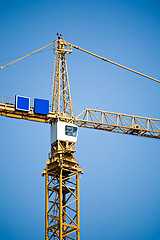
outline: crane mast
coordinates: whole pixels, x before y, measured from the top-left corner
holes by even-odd
[[[80,227],[79,204],[79,174],[83,173],[76,160],[73,155],[76,150],[76,142],[68,141],[60,139],[58,137],[51,141],[51,153],[47,162],[47,166],[41,175],[45,176],[45,240],[57,239],[61,240],[72,239],[80,240]],[[51,133],[53,127],[53,136],[56,132],[61,131],[61,126],[65,124],[63,117],[67,116],[71,124],[73,116],[73,112],[67,70],[65,53],[71,53],[71,48],[67,49],[65,45],[65,41],[58,35],[57,49],[56,70],[55,72],[52,111],[58,116],[51,121]],[[74,126],[71,125],[64,126],[69,130]],[[60,128],[58,127],[60,124]]]
[[[67,116],[71,118],[73,117],[73,112],[72,103],[71,99],[69,82],[68,77],[67,66],[66,62],[66,58],[65,53],[70,54],[72,51],[72,47],[67,45],[67,44],[59,35],[58,38],[58,42],[56,42],[55,51],[57,52],[56,67],[54,79],[53,101],[52,106],[52,112],[54,112],[58,114],[58,116]]]
[[[44,47],[1,67],[0,69],[7,67],[53,44],[54,44],[54,50],[56,53],[56,63],[54,77],[52,110],[46,115],[37,114],[32,106],[28,111],[18,111],[15,106],[15,103],[8,101],[8,97],[0,96],[0,115],[3,116],[45,123],[49,123],[51,126],[51,151],[48,157],[46,168],[43,170],[42,174],[45,178],[45,240],[69,240],[80,240],[80,218],[79,185],[79,175],[83,173],[82,170],[74,157],[74,153],[76,152],[77,132],[77,126],[81,127],[126,134],[146,137],[160,139],[160,120],[156,119],[125,114],[116,113],[87,108],[76,117],[73,114],[73,110],[70,91],[66,60],[66,54],[70,54],[72,51],[72,47],[105,61],[140,75],[149,79],[160,83],[160,81],[104,58],[85,50],[66,41],[58,34],[58,40]]]

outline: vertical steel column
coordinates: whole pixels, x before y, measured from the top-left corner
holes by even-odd
[[[53,97],[52,108],[52,112],[57,112],[57,103],[56,105],[57,97],[57,91],[58,77],[58,62],[59,56],[57,53],[56,64],[55,78],[54,81],[54,90]]]
[[[77,240],[80,240],[80,210],[79,195],[79,173],[77,173],[76,178],[76,191],[77,199],[76,203],[77,217]]]
[[[48,240],[48,173],[46,173],[45,176],[45,240]]]
[[[62,74],[63,88],[63,99],[66,99],[66,95],[65,86],[66,82],[65,84],[65,68],[64,59],[65,55],[63,54],[61,55],[62,61]],[[65,100],[63,104],[64,104],[63,108],[64,106],[64,114],[66,114],[66,102]]]
[[[66,230],[66,225],[65,227],[66,220],[66,216],[64,212],[65,211],[66,213],[66,207],[64,207],[65,205],[66,200],[65,193],[63,193],[63,210],[64,210],[62,214],[63,218],[63,234]],[[66,237],[65,237],[62,239],[66,240]],[[65,184],[65,181],[64,182]]]
[[[62,229],[63,231],[62,226],[62,168],[60,169],[59,182],[59,240],[62,240]]]
[[[60,96],[60,84],[61,80],[60,82],[61,78],[60,65],[60,60],[61,62],[60,58],[60,54],[58,53],[59,56],[58,61],[58,71],[59,69],[58,74],[58,97],[57,95],[58,101],[58,114],[60,111],[60,105],[61,107],[60,99],[61,101]]]

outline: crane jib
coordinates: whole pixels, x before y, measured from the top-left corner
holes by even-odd
[[[56,114],[55,112],[49,111],[49,100],[37,100],[38,102],[36,106],[36,112],[34,108],[35,107],[31,107],[29,111],[24,110],[18,111],[16,105],[13,101],[14,98],[10,98],[13,102],[5,102],[5,97],[1,95],[0,111],[0,115],[3,116],[14,118],[27,120],[45,123],[51,123],[58,119],[62,121],[70,122],[74,123],[79,127],[95,129],[113,132],[127,134],[140,136],[153,138],[160,139],[160,120],[158,119],[149,118],[117,113],[91,109],[86,109],[76,117],[73,118]],[[40,103],[43,103],[44,110],[40,108]]]

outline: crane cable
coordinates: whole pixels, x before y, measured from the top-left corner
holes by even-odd
[[[9,66],[27,57],[40,51],[48,47],[53,44],[53,42],[49,44],[31,53],[19,58],[18,59],[11,62],[3,66],[0,66],[0,70]]]
[[[110,60],[106,58],[102,57],[98,55],[83,49],[75,45],[73,45],[71,44],[72,47],[79,50],[91,55],[96,57],[100,59],[108,62],[124,69],[132,72],[142,76],[146,78],[150,79],[159,83],[160,83],[160,81],[156,79],[146,75],[134,70],[129,68],[117,63]]]
[[[91,55],[96,57],[104,61],[106,61],[117,66],[129,71],[130,71],[137,74],[149,79],[157,82],[160,83],[160,81],[156,79],[146,75],[134,70],[117,63],[110,60],[106,58],[102,57],[98,55],[83,49],[77,46],[72,44],[65,41],[65,45],[69,45],[76,49],[77,49]],[[15,63],[31,55],[40,51],[57,42],[59,41],[57,40],[53,42],[35,51],[20,58],[7,64],[3,66],[0,66],[0,70],[13,64],[14,63]]]

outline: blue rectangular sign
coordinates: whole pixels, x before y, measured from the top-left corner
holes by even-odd
[[[30,111],[30,99],[31,98],[27,97],[16,95],[15,98],[15,108],[16,110],[27,111],[27,112]]]
[[[34,112],[37,114],[48,115],[49,113],[49,100],[47,100],[35,98],[34,101]]]

